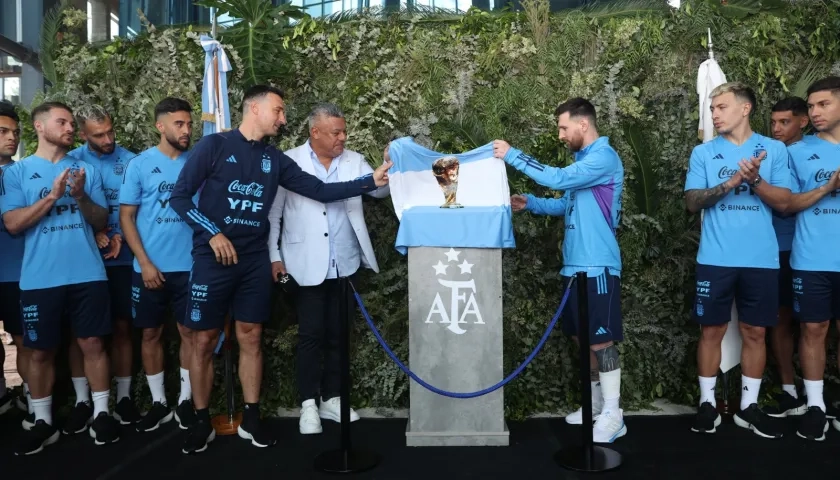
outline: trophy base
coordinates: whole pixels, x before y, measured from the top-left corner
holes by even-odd
[[[457,204],[458,203],[454,203],[452,204],[445,204],[440,206],[440,208],[453,209],[464,208],[463,205]]]

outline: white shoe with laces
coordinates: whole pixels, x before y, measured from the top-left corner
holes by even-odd
[[[341,404],[340,397],[334,397],[327,400],[322,400],[319,409],[320,418],[334,421],[340,423],[341,419]],[[359,415],[351,408],[350,411],[350,421],[354,422],[360,419]]]
[[[616,410],[606,410],[602,411],[593,427],[593,443],[612,443],[618,438],[624,436],[627,432],[627,428],[623,420],[623,411],[620,409]]]
[[[319,415],[318,408],[315,403],[315,400],[307,400],[302,403],[301,414],[299,424],[299,429],[301,434],[319,434],[323,432]]]
[[[582,425],[582,408],[579,409],[565,417],[566,423],[573,425]],[[596,421],[601,412],[604,403],[593,398],[592,403],[592,409],[593,421]]]

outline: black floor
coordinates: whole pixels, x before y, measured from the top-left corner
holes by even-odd
[[[141,435],[125,429],[121,441],[112,446],[96,447],[89,436],[65,437],[38,455],[20,458],[11,454],[11,447],[20,430],[19,415],[0,415],[0,478],[51,479],[141,479],[172,478],[182,480],[227,479],[316,479],[337,477],[315,472],[312,465],[316,454],[338,446],[339,427],[331,422],[324,422],[325,430],[322,435],[302,436],[297,431],[297,419],[272,419],[269,424],[279,438],[278,446],[259,450],[238,437],[218,437],[202,455],[186,456],[180,450],[183,434],[173,422],[154,434]],[[796,437],[794,420],[782,420],[788,427],[785,438],[778,440],[764,439],[726,422],[713,436],[690,433],[690,417],[653,417],[627,417],[628,434],[610,447],[624,454],[624,463],[620,470],[596,476],[607,479],[674,479],[695,478],[712,479],[835,478],[840,467],[840,432],[830,428],[825,442],[808,442]],[[356,446],[381,453],[381,464],[371,472],[350,476],[354,478],[391,480],[410,479],[438,480],[453,479],[572,479],[593,477],[564,470],[554,463],[553,456],[559,448],[578,442],[580,429],[565,424],[562,419],[536,419],[510,424],[510,447],[414,448],[405,447],[405,419],[363,420],[353,424],[353,438]]]

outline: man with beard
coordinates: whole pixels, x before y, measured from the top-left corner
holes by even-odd
[[[113,374],[116,378],[117,391],[114,417],[125,425],[137,423],[142,419],[130,394],[131,388],[133,352],[131,336],[131,252],[126,248],[122,248],[123,239],[119,224],[119,194],[124,172],[134,154],[116,143],[112,116],[101,106],[93,104],[83,106],[74,113],[80,137],[87,142],[67,154],[93,165],[102,177],[103,187],[109,213],[107,227],[97,235],[98,246],[105,249],[103,256],[108,278],[110,306],[114,324],[110,350]],[[82,356],[77,344],[71,342],[69,352],[71,375],[76,397],[75,405],[62,429],[63,433],[69,435],[84,432],[91,421],[93,412],[90,402],[90,390],[84,375]]]
[[[94,239],[94,233],[106,227],[108,214],[100,173],[90,164],[66,154],[74,139],[73,115],[69,107],[57,102],[47,102],[32,110],[33,125],[38,136],[38,147],[35,154],[19,161],[4,172],[0,189],[0,211],[8,233],[25,235],[25,247],[20,279],[22,316],[24,324],[24,344],[32,349],[27,373],[35,422],[15,450],[18,455],[34,454],[58,440],[60,434],[53,424],[52,403],[55,352],[61,341],[62,322],[67,318],[83,353],[85,373],[93,390],[94,420],[89,431],[98,446],[119,441],[119,425],[109,413],[110,376],[108,355],[103,340],[112,330],[105,268]]]
[[[715,387],[721,360],[721,342],[731,320],[733,299],[736,305],[742,342],[741,363],[742,373],[740,410],[734,416],[735,424],[765,438],[781,438],[783,433],[770,417],[758,407],[758,397],[766,359],[765,330],[777,324],[778,299],[779,249],[772,221],[772,210],[784,212],[791,201],[789,155],[783,143],[753,132],[748,121],[756,106],[756,98],[752,89],[736,81],[718,86],[712,92],[710,105],[714,126],[719,136],[693,148],[684,189],[687,209],[693,213],[704,211],[696,270],[696,288],[693,318],[701,327],[697,358],[700,391],[699,406],[692,432],[713,434],[722,421],[715,407]]]
[[[24,397],[28,396],[28,387],[26,369],[28,362],[28,348],[23,345],[19,282],[24,248],[24,239],[22,235],[11,235],[0,221],[0,318],[3,322],[4,330],[11,335],[16,349],[17,370],[24,383]],[[6,170],[14,164],[12,157],[17,153],[20,140],[20,132],[19,119],[14,107],[7,102],[0,102],[0,179]],[[5,378],[0,372],[0,415],[13,408],[16,400],[6,386]],[[5,358],[4,344],[0,341],[0,359]],[[18,405],[22,406],[22,402],[18,400]],[[29,399],[24,398],[27,404]]]
[[[807,101],[811,123],[818,133],[789,147],[792,163],[794,195],[786,212],[797,214],[791,257],[791,267],[793,271],[794,314],[801,324],[800,357],[808,408],[801,420],[796,434],[805,439],[823,441],[828,427],[823,391],[826,357],[826,340],[830,319],[836,319],[840,327],[840,256],[835,243],[840,233],[840,199],[837,194],[840,187],[840,77],[833,76],[816,81],[809,87]],[[831,423],[840,431],[840,423],[836,418]]]
[[[624,173],[622,162],[606,137],[600,136],[597,130],[596,109],[587,99],[573,98],[559,105],[555,112],[558,124],[558,137],[574,154],[574,163],[564,168],[546,166],[500,139],[494,142],[494,154],[541,185],[565,192],[562,198],[537,198],[532,195],[515,195],[510,199],[513,211],[527,210],[535,214],[564,216],[563,267],[560,273],[566,283],[572,282],[578,272],[586,272],[587,285],[572,284],[566,312],[563,316],[563,331],[578,341],[578,319],[577,288],[587,288],[589,297],[590,345],[579,348],[590,348],[593,415],[597,417],[593,427],[593,442],[611,443],[628,432],[620,406],[620,374],[619,353],[615,344],[623,340],[621,308],[621,257],[615,233],[620,221]],[[582,424],[582,409],[566,417],[569,424]]]
[[[263,426],[258,408],[263,367],[261,345],[262,324],[270,317],[271,265],[267,242],[269,229],[267,216],[278,186],[324,203],[357,196],[387,184],[387,170],[393,164],[387,161],[372,174],[349,181],[325,184],[314,176],[303,172],[293,160],[263,140],[276,134],[286,122],[283,91],[267,85],[255,85],[244,93],[242,106],[243,118],[240,127],[229,132],[207,135],[196,145],[181,173],[171,196],[171,206],[193,229],[193,265],[191,270],[189,307],[184,324],[195,331],[193,360],[189,366],[197,421],[190,429],[182,449],[185,454],[202,452],[215,437],[209,415],[209,403],[213,380],[213,355],[226,315],[230,312],[239,346],[239,373],[245,404],[242,423],[238,429],[238,435],[257,447],[273,446],[276,441]],[[201,194],[197,205],[193,198],[200,188]]]
[[[796,416],[804,414],[807,409],[805,399],[799,396],[795,383],[795,373],[793,359],[794,352],[792,271],[790,265],[790,258],[796,220],[795,215],[787,214],[773,210],[773,225],[779,246],[779,296],[778,325],[771,330],[771,343],[783,392],[773,397],[777,405],[765,407],[765,412],[774,417]],[[807,102],[799,97],[789,97],[781,100],[772,107],[771,116],[771,129],[773,138],[782,142],[789,147],[803,139],[803,129],[809,124]]]
[[[181,338],[180,351],[180,369],[181,389],[174,415],[182,429],[187,429],[195,418],[191,398],[189,366],[192,356],[192,332],[183,326],[187,307],[188,282],[191,265],[192,231],[171,207],[169,201],[172,189],[186,161],[192,130],[191,105],[184,100],[172,97],[163,99],[155,108],[156,127],[161,134],[159,144],[139,154],[129,164],[120,193],[120,223],[127,242],[134,255],[133,281],[131,286],[135,327],[142,329],[142,360],[150,390],[153,404],[136,428],[141,432],[150,432],[172,419],[174,412],[168,407],[164,386],[164,355],[161,337],[167,306],[171,306]]]

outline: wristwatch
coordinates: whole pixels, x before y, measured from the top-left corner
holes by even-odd
[[[760,175],[752,182],[751,186],[753,187],[757,187],[762,181],[762,179]]]

